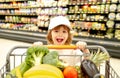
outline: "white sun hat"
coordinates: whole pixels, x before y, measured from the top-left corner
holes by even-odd
[[[65,25],[66,26],[71,30],[72,30],[70,22],[68,18],[64,16],[57,16],[55,17],[50,19],[50,23],[48,29],[52,29],[60,25]]]

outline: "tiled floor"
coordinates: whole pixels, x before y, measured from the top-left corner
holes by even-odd
[[[7,51],[8,53],[9,51],[9,50],[15,46],[20,45],[31,45],[31,43],[27,43],[16,41],[5,39],[0,38],[0,68],[5,64],[6,60]],[[120,59],[115,58],[111,58],[110,60],[110,64],[117,73],[119,76],[120,74]]]

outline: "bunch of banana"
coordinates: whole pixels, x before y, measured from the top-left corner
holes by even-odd
[[[34,66],[27,71],[23,74],[23,78],[64,78],[62,71],[58,68],[52,65],[48,64],[40,64],[42,65],[38,65]]]

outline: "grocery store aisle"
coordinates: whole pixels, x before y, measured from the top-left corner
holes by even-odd
[[[4,65],[6,61],[5,62],[6,58],[7,52],[9,52],[11,48],[15,47],[13,46],[22,45],[31,45],[31,43],[28,43],[16,41],[5,39],[0,38],[0,68]],[[119,76],[120,74],[120,70],[119,72],[120,68],[120,59],[112,58],[110,60],[111,65],[113,68],[118,74]]]

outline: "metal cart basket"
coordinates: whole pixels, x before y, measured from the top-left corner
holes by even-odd
[[[0,70],[0,78],[6,78],[6,73],[8,73],[9,72],[17,66],[19,65],[24,61],[26,54],[27,48],[30,46],[16,46],[14,47],[9,51],[7,56],[6,59],[6,63]],[[120,78],[116,72],[110,65],[110,60],[106,60],[108,61],[105,61],[104,66],[103,64],[101,68],[101,65],[99,68],[100,74],[101,72],[104,76],[104,78]],[[101,52],[107,52],[109,54],[106,49],[102,46],[96,45],[88,45],[87,47],[91,53],[92,51],[97,52],[98,48],[99,50],[100,48]],[[54,47],[56,46],[52,47],[50,48],[62,49],[59,47]],[[65,47],[63,48],[70,49],[70,47],[69,47]],[[82,58],[83,55],[79,56]],[[13,78],[17,78],[15,77],[10,77]],[[73,49],[75,48],[74,46]],[[82,61],[81,59],[80,61]]]

